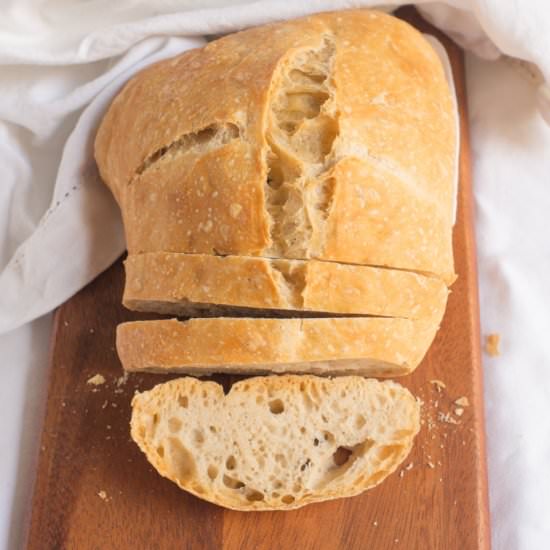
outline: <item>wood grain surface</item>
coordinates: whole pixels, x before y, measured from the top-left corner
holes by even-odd
[[[115,351],[115,326],[122,321],[148,317],[125,311],[121,304],[123,273],[120,260],[57,311],[52,338],[48,397],[27,547],[31,549],[115,550],[120,549],[222,549],[229,550],[292,549],[308,550],[341,549],[471,550],[489,548],[489,534],[475,247],[472,220],[472,197],[463,58],[459,48],[423,23],[411,9],[399,13],[422,30],[436,34],[447,48],[453,67],[460,109],[462,133],[458,217],[453,238],[458,279],[453,287],[443,325],[425,360],[413,375],[398,380],[424,400],[422,429],[412,452],[401,469],[376,488],[354,498],[312,505],[292,512],[244,513],[226,510],[194,498],[154,472],[129,436],[130,399],[136,390],[145,390],[170,377],[155,375],[130,375],[125,382]],[[469,402],[461,416],[455,414],[454,400],[466,396]],[[107,381],[97,387],[86,382],[99,372]],[[227,384],[236,378],[214,377]],[[441,380],[446,387],[438,387],[432,380]]]

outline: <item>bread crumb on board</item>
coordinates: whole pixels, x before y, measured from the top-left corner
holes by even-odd
[[[429,381],[431,382],[429,383],[433,384],[438,393],[441,393],[442,390],[446,388],[446,384],[442,381],[438,379],[434,379]]]
[[[456,419],[452,417],[451,413],[447,412],[448,413],[444,413],[440,410],[437,414],[437,419],[441,422],[447,423],[450,424],[459,424],[459,423]]]
[[[102,490],[99,490],[97,494],[103,501],[107,501],[109,500],[106,491]]]
[[[429,398],[427,402],[429,406],[424,411],[424,415],[421,420],[421,424],[426,424],[429,431],[432,431],[436,426],[436,421],[441,423],[457,425],[461,423],[453,415],[460,417],[464,411],[464,407],[469,405],[467,398],[462,397],[446,406],[453,409],[446,411],[441,411],[442,405],[448,403],[449,399],[446,388],[447,384],[439,379],[433,379],[428,381],[436,391],[438,395],[437,399]],[[431,440],[436,439],[435,434],[432,434]],[[441,434],[443,438],[448,434]]]
[[[97,386],[104,384],[106,381],[103,375],[102,375],[98,373],[88,379],[86,383],[90,385]]]
[[[500,342],[500,334],[496,333],[491,333],[485,336],[485,350],[487,354],[491,357],[495,357],[500,355],[500,348],[499,350]]]
[[[413,468],[414,464],[413,462],[410,462],[400,470],[399,476],[402,478],[405,474],[405,472],[409,471]]]
[[[450,405],[451,410],[445,412],[440,409],[440,399],[447,402],[448,398],[443,391],[448,386],[442,381],[437,379],[433,379],[428,382],[433,385],[438,394],[441,394],[440,398],[429,400],[429,404],[436,410],[436,418],[434,419],[429,413],[427,414],[426,421],[421,421],[422,424],[427,423],[430,432],[435,426],[435,419],[442,423],[459,425],[460,423],[453,415],[459,418],[464,414],[466,407],[470,406],[469,400],[466,396],[462,396],[452,401]],[[435,435],[433,435],[431,439],[435,439]],[[442,437],[446,437],[445,433]]]
[[[123,375],[121,377],[117,378],[116,383],[117,388],[121,388],[119,387],[125,385],[128,379],[128,372],[125,371]]]
[[[453,403],[459,407],[467,407],[470,405],[469,400],[467,397],[463,396],[459,398],[457,398]]]

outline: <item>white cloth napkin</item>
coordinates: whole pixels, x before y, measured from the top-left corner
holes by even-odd
[[[0,164],[3,178],[0,187],[0,333],[10,331],[55,308],[111,264],[125,247],[118,211],[107,189],[99,182],[91,153],[95,129],[107,105],[126,80],[143,66],[203,44],[206,36],[323,10],[376,5],[373,1],[318,0],[307,2],[210,0],[206,2],[164,0],[153,3],[96,0],[87,2],[12,0],[0,6]],[[550,82],[550,7],[545,0],[518,3],[512,0],[449,0],[439,3],[419,2],[423,14],[467,49],[488,60],[496,60],[501,53],[534,63],[530,65],[505,60],[488,62],[469,57],[468,69],[478,221],[478,241],[484,330],[503,334],[503,357],[486,362],[491,501],[495,548],[535,550],[546,548],[550,537],[550,504],[544,500],[550,492],[550,423],[545,409],[550,399],[549,296],[550,228],[546,215],[550,210],[550,132],[537,112],[550,119],[550,93],[545,82]]]

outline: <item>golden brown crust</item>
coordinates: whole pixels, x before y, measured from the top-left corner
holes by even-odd
[[[449,285],[454,279],[454,273],[447,268],[453,263],[452,250],[452,235],[448,228],[448,215],[443,215],[441,204],[428,194],[420,194],[414,184],[405,177],[399,177],[390,169],[370,160],[359,160],[355,158],[346,158],[335,165],[326,176],[333,181],[332,206],[325,223],[319,226],[319,231],[314,237],[315,242],[324,242],[324,250],[318,257],[360,264],[369,264],[411,269],[440,275]]]
[[[434,273],[449,283],[454,277],[451,245],[455,132],[451,98],[439,59],[425,39],[411,26],[391,16],[366,10],[321,14],[302,19],[251,29],[214,41],[206,47],[154,65],[133,78],[112,105],[101,126],[96,142],[96,155],[102,176],[121,204],[130,253],[163,251],[328,259],[360,264],[373,264]],[[348,181],[357,176],[364,196],[360,207]],[[285,182],[272,182],[276,171]],[[301,215],[300,228],[290,227]],[[272,185],[266,185],[269,170]]]
[[[373,317],[369,318],[274,319],[258,318],[197,318],[182,322],[175,320],[148,321],[123,323],[117,327],[117,351],[124,368],[130,371],[151,370],[195,373],[226,372],[286,372],[291,371],[335,374],[353,371],[359,374],[389,376],[409,373],[418,365],[432,342],[438,327],[429,321]]]
[[[244,161],[249,149],[243,142],[235,141],[202,156],[190,163],[189,155],[181,155],[162,159],[154,164],[133,183],[125,187],[122,210],[128,249],[130,253],[158,251],[217,253],[244,252],[248,251],[252,254],[260,252],[268,241],[269,235],[267,221],[258,207],[263,201],[263,192],[259,186],[249,184],[258,178],[261,168],[258,163]]]
[[[351,45],[340,50],[336,58],[335,74],[345,84],[338,88],[338,98],[343,106],[339,121],[346,144],[342,148],[342,154],[360,151],[374,161],[381,161],[380,166],[395,170],[396,176],[411,180],[422,198],[430,198],[440,206],[444,218],[452,217],[455,142],[455,110],[439,57],[422,35],[407,24],[393,18],[381,17],[375,21],[360,17],[345,27],[345,38]]]
[[[185,315],[187,306],[221,305],[234,307],[285,310],[297,310],[349,314],[363,314],[390,317],[441,319],[445,308],[448,291],[444,283],[439,279],[402,271],[365,266],[339,264],[334,262],[265,259],[260,257],[197,255],[174,253],[147,253],[128,256],[125,262],[126,280],[123,302],[126,307],[143,311],[158,311],[162,303],[162,312]]]

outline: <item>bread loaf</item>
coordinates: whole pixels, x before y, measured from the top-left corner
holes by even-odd
[[[406,23],[388,15],[365,10],[323,14],[245,30],[150,67],[132,79],[114,101],[100,127],[95,144],[96,157],[102,177],[114,193],[122,209],[129,253],[160,252],[254,256],[291,259],[318,259],[357,264],[385,266],[434,274],[450,284],[454,277],[452,242],[454,155],[456,142],[453,103],[439,58],[422,35]]]
[[[454,274],[452,237],[456,134],[454,106],[439,58],[421,34],[393,16],[366,10],[349,10],[248,29],[147,68],[129,82],[110,107],[97,133],[95,153],[101,176],[112,191],[122,210],[128,248],[123,304],[132,309],[198,318],[121,323],[117,330],[117,350],[125,370],[170,373],[311,373],[342,376],[336,379],[289,375],[247,379],[233,385],[226,396],[220,385],[191,378],[173,380],[133,397],[131,435],[158,472],[199,497],[235,510],[285,510],[328,499],[355,495],[377,484],[397,468],[409,452],[419,427],[419,404],[407,390],[392,381],[381,382],[347,374],[387,377],[408,374],[421,362],[439,327]]]
[[[193,372],[281,372],[356,373],[386,376],[408,373],[418,365],[436,334],[446,303],[447,287],[454,279],[452,236],[456,133],[454,106],[441,62],[426,39],[407,23],[388,15],[365,9],[315,15],[242,31],[147,68],[131,80],[113,102],[99,128],[94,148],[100,173],[118,201],[123,215],[129,253],[124,303],[133,309],[202,317],[183,322],[169,320],[122,324],[117,333],[118,350],[125,369]]]
[[[394,382],[381,382],[354,377],[342,377],[334,380],[305,376],[250,378],[234,384],[226,396],[219,384],[183,378],[164,383],[134,397],[132,404],[131,433],[134,440],[160,474],[196,496],[228,508],[239,510],[286,510],[325,500],[356,495],[376,485],[393,472],[408,454],[419,427],[419,404],[407,390]]]
[[[220,372],[257,374],[269,372],[305,372],[321,374],[355,374],[386,377],[406,374],[414,369],[422,359],[438,328],[431,321],[373,317],[343,318],[274,319],[270,318],[197,318],[186,321],[168,320],[129,322],[118,325],[116,342],[118,354],[125,369],[131,371],[176,372],[198,375]]]
[[[280,315],[290,316],[295,311],[347,314],[360,314],[417,319],[434,319],[438,324],[445,309],[448,291],[446,285],[440,279],[403,271],[330,262],[274,259],[238,256],[217,256],[205,254],[159,253],[129,255],[125,262],[126,281],[123,300],[124,306],[134,310],[168,313],[184,316],[219,314],[245,313],[263,317],[274,315],[273,309]]]

